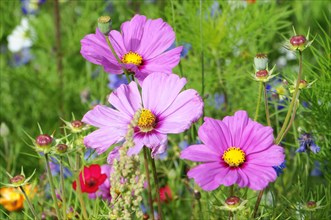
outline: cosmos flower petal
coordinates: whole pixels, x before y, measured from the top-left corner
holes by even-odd
[[[237,168],[238,175],[239,175],[237,183],[239,187],[247,187],[249,184],[249,178],[245,172],[241,170],[243,169],[240,168],[238,170]]]
[[[124,139],[127,130],[123,130],[115,129],[111,127],[103,127],[91,133],[84,138],[84,142],[85,146],[91,148],[95,149],[98,154],[100,154],[104,152],[112,145],[116,143],[118,143]]]
[[[169,25],[161,19],[159,18],[160,19],[151,20],[147,20],[144,26],[144,32],[142,36],[140,46],[138,52],[142,54],[144,54],[147,59],[153,58],[167,50],[172,44],[175,40],[175,34],[171,26]]]
[[[107,159],[107,163],[111,165],[112,165],[114,160],[116,159],[119,160],[120,156],[119,151],[120,147],[115,147],[108,155]]]
[[[195,181],[203,190],[210,191],[214,190],[219,187],[220,184],[216,181],[215,180],[215,176],[221,173],[225,173],[228,171],[218,162],[214,162],[210,163],[207,163],[201,164],[191,169],[187,174],[189,178],[194,178]]]
[[[128,153],[128,157],[129,156],[135,155],[139,153],[144,146],[143,141],[143,139],[138,137],[135,137],[134,140],[135,145],[133,147],[129,148],[127,155]]]
[[[240,142],[242,137],[243,131],[247,124],[249,119],[246,111],[238,111],[233,115],[235,116],[228,116],[223,119],[222,122],[226,124],[230,130],[231,134],[232,134],[233,146],[239,147],[240,146]]]
[[[192,145],[187,148],[181,152],[180,158],[183,159],[185,159],[197,162],[213,162],[220,161],[220,158],[218,154],[214,151],[206,146],[202,144],[198,145]]]
[[[82,120],[85,123],[92,125],[96,127],[112,127],[118,129],[122,129],[126,127],[129,123],[131,119],[129,116],[120,112],[105,106],[99,105],[97,105],[91,110],[87,112],[84,116]]]
[[[203,102],[197,91],[193,90],[194,89],[190,89],[184,91],[180,93],[174,101],[165,111],[160,114],[159,118],[158,125],[155,129],[161,133],[180,133],[186,130],[190,127],[192,123],[196,121],[201,117],[202,113],[203,106]]]
[[[139,91],[136,82],[132,82],[128,85],[122,85],[116,89],[116,90],[111,93],[108,99],[109,103],[113,105],[116,109],[123,113],[124,113],[131,118],[132,118],[136,111],[140,108],[141,108],[141,100]]]
[[[228,128],[227,127],[222,121],[213,119],[208,117],[204,117],[204,122],[200,127],[198,131],[198,134],[201,141],[207,146],[213,149],[213,150],[221,155],[228,147],[232,146],[232,142],[231,135]]]
[[[174,101],[183,87],[186,83],[186,78],[180,78],[176,74],[167,75],[160,73],[151,73],[144,81],[142,87],[142,95],[143,103],[145,108],[150,110],[157,116],[167,109]]]
[[[127,51],[131,51],[136,52],[139,47],[142,36],[145,30],[144,29],[145,27],[146,17],[142,15],[137,14],[129,21],[124,22],[121,26],[121,30],[123,37],[125,47]]]
[[[172,69],[176,66],[177,66],[180,60],[180,55],[183,48],[182,46],[181,46],[161,54],[154,58],[147,60],[145,60],[143,65],[139,68],[141,72],[146,74],[156,72],[160,72],[169,74],[172,73]]]
[[[219,173],[215,176],[215,180],[219,185],[230,186],[234,184],[238,181],[239,175],[236,169],[230,169],[227,167],[228,168],[221,170],[223,171]]]
[[[248,163],[264,166],[277,166],[283,162],[285,158],[284,150],[282,147],[275,145],[273,145],[273,146],[263,151],[250,154],[246,156],[246,160],[250,162]]]
[[[246,154],[250,154],[256,152],[262,151],[270,147],[273,143],[274,139],[273,134],[273,130],[272,128],[267,126],[263,126],[260,124],[254,121],[250,120],[245,128],[239,145],[241,147],[240,148],[244,150]]]
[[[115,30],[111,30],[113,31],[110,31],[109,36],[108,36],[111,43],[119,58],[121,59],[121,58],[127,51],[125,47],[121,33]],[[107,45],[109,50],[110,50],[109,46]],[[111,57],[113,57],[113,54],[111,54]],[[98,29],[97,30],[98,32]]]
[[[248,163],[245,165],[245,169],[242,170],[244,171],[249,178],[249,183],[248,187],[254,190],[261,190],[265,188],[269,183],[275,181],[277,177],[277,174],[273,167],[266,167]]]

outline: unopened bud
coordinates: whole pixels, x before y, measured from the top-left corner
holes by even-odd
[[[52,137],[46,134],[43,134],[39,135],[36,139],[36,143],[38,146],[39,147],[45,148],[50,147],[51,143],[52,143],[53,139]]]
[[[301,46],[305,44],[306,42],[306,38],[302,35],[299,35],[291,37],[290,42],[292,45],[293,46]]]
[[[240,203],[240,198],[239,198],[235,196],[230,196],[232,197],[228,197],[225,202],[228,206],[233,207],[238,206]]]
[[[25,176],[21,175],[16,175],[16,176],[10,179],[10,182],[13,184],[18,185],[23,183],[25,179]]]
[[[102,34],[103,33],[104,35],[108,35],[109,31],[110,32],[112,24],[112,20],[111,20],[110,16],[102,16],[98,18],[98,27]]]
[[[3,121],[0,126],[0,135],[1,137],[5,137],[9,135],[10,132],[8,127]]]
[[[299,88],[302,89],[307,87],[308,86],[308,82],[305,80],[300,80],[299,84]]]
[[[260,70],[256,72],[255,76],[259,79],[264,79],[268,77],[268,71],[266,70]]]
[[[65,153],[67,151],[68,147],[66,144],[61,144],[57,145],[56,149],[58,153]]]
[[[72,121],[71,124],[73,127],[78,129],[83,127],[84,125],[84,123],[83,122],[79,120],[74,120],[76,121]]]
[[[307,203],[307,208],[311,209],[316,208],[317,204],[315,201],[310,201],[308,202]]]
[[[256,70],[263,70],[267,69],[268,63],[268,58],[266,54],[257,54],[254,58],[254,63]]]

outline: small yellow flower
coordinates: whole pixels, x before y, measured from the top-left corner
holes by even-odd
[[[2,187],[4,188],[0,188],[0,203],[6,210],[11,211],[15,211],[19,210],[23,208],[24,197],[22,193],[17,189],[8,187]]]

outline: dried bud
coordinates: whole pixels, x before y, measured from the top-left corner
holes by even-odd
[[[14,177],[10,179],[10,181],[12,184],[19,185],[23,183],[25,179],[25,176],[23,175],[18,175],[14,176]]]
[[[46,148],[50,147],[51,143],[52,143],[53,139],[52,137],[46,134],[43,134],[39,135],[36,139],[36,143],[38,146],[39,147]]]
[[[66,152],[68,148],[69,147],[65,144],[58,144],[56,148],[57,152],[61,154]]]
[[[225,202],[228,206],[233,207],[235,207],[239,205],[240,203],[240,198],[235,196],[230,196],[232,197],[228,197]]]
[[[266,54],[257,54],[254,58],[254,62],[255,68],[258,72],[258,70],[263,70],[267,69],[268,63],[268,58]]]
[[[112,20],[111,20],[110,16],[102,16],[98,18],[98,27],[101,32],[105,35],[108,35],[109,31],[110,32],[112,24]]]

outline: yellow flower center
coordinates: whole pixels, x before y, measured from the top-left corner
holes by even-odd
[[[133,64],[138,66],[141,65],[143,60],[142,61],[142,56],[141,56],[137,53],[131,51],[127,53],[123,56],[123,57],[121,61],[125,64]]]
[[[276,88],[276,93],[280,95],[285,95],[286,93],[286,89],[282,86],[280,86]]]
[[[156,123],[156,118],[155,116],[150,110],[146,109],[142,109],[138,122],[138,127],[139,127],[141,131],[145,132],[149,132],[149,131],[153,130],[154,127]]]
[[[245,155],[244,151],[239,148],[235,147],[229,147],[224,153],[222,157],[223,160],[231,167],[237,167],[244,163],[245,161]]]

